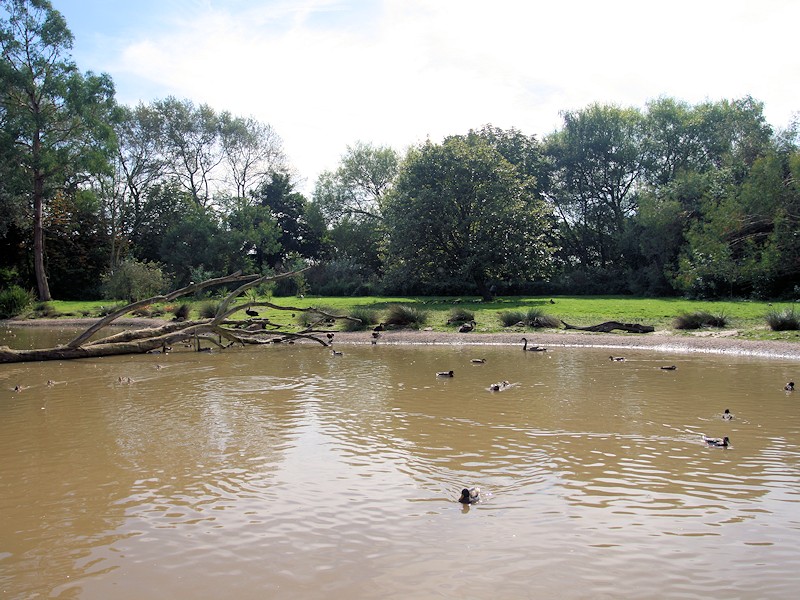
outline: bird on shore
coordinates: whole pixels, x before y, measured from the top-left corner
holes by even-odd
[[[541,346],[534,346],[528,347],[528,339],[524,337],[520,339],[523,343],[523,351],[538,352],[544,352],[548,350]]]
[[[332,343],[335,334],[333,333],[326,333],[326,336],[330,343],[331,341]]]
[[[735,417],[734,416],[730,411],[730,410],[726,408],[723,413],[722,418],[725,420],[731,420]]]
[[[377,341],[381,334],[379,332],[375,331],[373,331],[371,335],[372,339],[371,342],[373,345],[377,344]]]
[[[722,438],[709,438],[703,435],[703,440],[708,446],[715,447],[721,447],[725,448],[729,447],[730,443],[729,437],[726,436]]]
[[[480,492],[479,488],[464,488],[461,492],[458,502],[465,505],[478,503],[480,500]]]
[[[473,331],[476,327],[476,322],[473,320],[468,322],[464,323],[459,327],[458,332],[463,333],[465,333]]]
[[[257,311],[248,308],[245,311],[246,314],[251,317],[255,317],[259,316],[259,313]]]
[[[785,385],[784,390],[787,391],[794,391],[795,387],[795,385],[793,381],[790,381]]]
[[[450,370],[451,371],[441,371],[436,373],[437,377],[441,377],[443,378],[450,377],[450,378],[454,377],[454,371]]]

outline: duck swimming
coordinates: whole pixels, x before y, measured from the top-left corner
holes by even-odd
[[[500,382],[492,384],[488,387],[489,391],[495,392],[500,391],[504,389],[510,385],[510,383],[506,380]]]
[[[784,388],[785,391],[794,391],[795,385],[793,381],[791,381],[787,383]]]
[[[730,411],[730,410],[726,408],[723,413],[722,418],[725,420],[731,420],[735,417],[734,416]]]
[[[482,364],[486,362],[486,359],[480,358],[475,358],[471,359],[471,361],[472,364]]]
[[[729,438],[726,436],[722,438],[709,438],[704,436],[703,439],[706,444],[712,447],[722,447],[727,448],[730,444]]]
[[[671,366],[660,366],[661,370],[668,370],[673,371],[671,370],[675,370],[678,368],[674,365],[669,365]]]
[[[331,350],[332,356],[343,356],[343,352],[334,350]]]
[[[437,377],[454,377],[454,371],[450,370],[451,371],[445,371],[437,372]]]
[[[625,357],[619,356],[615,356],[611,355],[613,356],[609,356],[609,358],[611,361],[620,362],[625,361]]]
[[[460,498],[457,500],[464,505],[477,503],[481,500],[479,494],[480,492],[479,488],[465,488],[462,489]]]

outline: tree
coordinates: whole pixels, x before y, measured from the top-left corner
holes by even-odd
[[[392,278],[405,286],[443,292],[473,289],[485,297],[491,297],[490,287],[492,280],[542,278],[549,274],[550,248],[547,241],[548,227],[547,210],[542,199],[531,193],[528,178],[522,174],[480,135],[447,137],[441,145],[427,143],[410,151],[404,162],[392,192],[387,196],[385,209],[389,244],[388,252]]]
[[[547,152],[553,163],[553,177],[548,190],[548,196],[560,217],[559,226],[566,262],[576,262],[585,270],[602,270],[621,266],[619,239],[625,229],[627,219],[634,215],[638,207],[637,186],[644,169],[642,146],[642,118],[639,111],[595,104],[583,110],[564,113],[564,129],[549,136],[546,143]]]
[[[113,84],[107,75],[80,74],[70,56],[73,38],[61,14],[46,0],[0,0],[4,15],[0,23],[0,47],[2,54],[0,65],[0,100],[3,116],[4,142],[12,144],[15,189],[5,192],[28,200],[32,209],[33,261],[38,294],[41,300],[49,300],[51,296],[46,272],[44,223],[46,205],[58,190],[77,183],[107,167],[106,158],[113,145],[113,134],[106,121],[113,106]]]
[[[287,160],[282,147],[282,140],[271,126],[251,118],[233,117],[229,112],[223,112],[220,116],[220,134],[225,166],[227,167],[227,179],[234,186],[236,197],[245,197],[268,179],[274,173],[287,170]]]

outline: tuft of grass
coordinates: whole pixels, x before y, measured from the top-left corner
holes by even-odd
[[[26,310],[33,301],[34,297],[32,292],[21,287],[14,285],[0,291],[0,318],[3,319],[19,315]]]
[[[561,322],[555,317],[546,314],[542,309],[536,308],[529,308],[525,316],[525,322],[529,327],[538,328],[558,328]]]
[[[475,315],[473,311],[463,307],[453,307],[448,314],[447,325],[460,325],[475,320]]]
[[[221,302],[212,300],[207,300],[199,304],[198,311],[201,318],[211,318],[215,317],[220,306]]]
[[[34,306],[34,310],[37,317],[42,318],[55,318],[61,315],[60,311],[57,310],[54,305],[49,302],[37,302]]]
[[[360,320],[360,323],[354,321],[346,320],[343,321],[342,329],[345,331],[361,331],[372,327],[378,323],[378,316],[376,311],[361,307],[357,307],[350,312],[349,316]]]
[[[172,309],[172,314],[176,320],[186,320],[190,315],[191,305],[185,302],[178,305]]]
[[[765,317],[766,320],[769,327],[772,331],[795,331],[800,329],[800,318],[796,313],[794,307],[780,311],[770,311]]]
[[[400,328],[418,328],[426,323],[428,318],[428,312],[415,306],[395,304],[388,307],[387,315],[385,323],[390,326]]]
[[[525,327],[526,317],[524,312],[517,310],[512,310],[508,311],[503,311],[498,313],[498,316],[504,328],[505,327],[510,327],[520,325]]]
[[[727,317],[721,313],[715,315],[709,312],[703,311],[696,311],[691,313],[683,313],[676,317],[673,323],[674,329],[685,330],[694,330],[706,327],[725,328],[728,323]]]

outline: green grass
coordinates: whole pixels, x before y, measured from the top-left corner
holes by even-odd
[[[613,320],[629,323],[639,323],[653,326],[658,330],[668,330],[680,335],[692,335],[674,328],[674,320],[678,315],[702,311],[713,314],[724,314],[728,322],[727,329],[738,330],[741,337],[752,339],[800,341],[800,334],[796,331],[772,331],[767,325],[766,316],[771,313],[791,309],[792,303],[772,305],[768,302],[748,301],[696,301],[677,298],[639,298],[615,296],[566,297],[553,296],[541,298],[521,297],[506,297],[490,302],[482,302],[478,297],[284,297],[271,297],[268,301],[291,308],[287,311],[256,307],[261,316],[298,329],[296,310],[317,306],[338,314],[350,314],[356,311],[368,311],[376,316],[379,322],[385,321],[390,307],[394,305],[416,306],[428,315],[424,326],[437,331],[452,331],[452,325],[446,324],[454,309],[474,313],[478,332],[506,332],[514,328],[503,327],[500,316],[501,312],[539,310],[548,315],[576,326],[585,326]],[[59,314],[73,316],[98,316],[101,307],[117,306],[113,301],[55,301],[51,303]],[[190,318],[198,318],[203,300],[191,303]],[[164,309],[167,318],[171,318],[170,308],[182,302],[178,301],[169,306],[155,307]],[[337,324],[334,329],[344,329],[343,324]],[[243,311],[234,317],[245,318]]]

